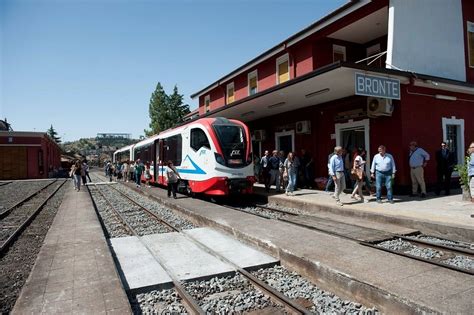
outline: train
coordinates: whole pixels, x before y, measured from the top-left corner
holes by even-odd
[[[215,196],[225,196],[237,193],[248,194],[252,193],[253,185],[255,181],[252,154],[252,142],[248,127],[241,121],[219,117],[215,118],[202,118],[178,127],[170,129],[139,142],[134,145],[123,147],[114,152],[113,162],[135,161],[139,159],[143,163],[150,163],[151,183],[161,185],[167,185],[165,172],[167,161],[172,161],[181,178],[179,188],[191,195],[200,194]],[[141,181],[145,180],[143,173]]]

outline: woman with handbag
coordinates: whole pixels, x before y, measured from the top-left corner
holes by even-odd
[[[288,182],[288,184],[286,188],[286,195],[290,195],[294,196],[293,192],[295,188],[296,179],[297,173],[295,161],[293,152],[289,152],[287,157],[283,165],[283,179],[287,178]]]
[[[356,200],[355,194],[357,193],[359,195],[361,203],[362,202],[368,202],[368,200],[364,199],[362,191],[362,188],[365,175],[364,174],[364,167],[366,162],[362,158],[361,154],[363,150],[360,148],[358,148],[354,156],[353,161],[353,166],[351,170],[351,176],[355,181],[355,185],[352,193],[351,198]]]

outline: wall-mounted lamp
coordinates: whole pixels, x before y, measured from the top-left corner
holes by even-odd
[[[324,88],[326,89],[319,90],[305,95],[306,98],[310,98],[315,96],[329,92],[331,90],[328,88]]]
[[[280,107],[286,104],[286,102],[278,102],[280,103],[273,104],[268,106],[268,108],[275,108]]]
[[[245,117],[251,115],[255,113],[255,111],[249,111],[244,113],[243,114],[242,112],[241,117]]]
[[[437,94],[433,96],[437,99],[443,100],[456,101],[457,99],[457,97],[445,95]]]

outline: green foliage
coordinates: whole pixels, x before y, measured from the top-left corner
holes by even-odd
[[[151,121],[149,125],[150,129],[144,131],[147,136],[153,135],[170,128],[177,124],[182,122],[185,115],[189,113],[189,105],[183,103],[183,95],[179,94],[177,86],[175,86],[171,95],[167,95],[159,81],[157,86],[151,97],[149,107],[149,114]]]
[[[58,134],[53,127],[51,123],[51,127],[47,130],[47,134],[57,143],[61,143],[61,141],[60,137],[57,136]]]
[[[469,166],[470,156],[467,156],[466,155],[464,164],[459,164],[455,166],[455,171],[457,171],[459,175],[460,186],[469,187],[469,181],[468,170]]]

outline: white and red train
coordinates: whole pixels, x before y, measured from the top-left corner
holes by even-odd
[[[251,137],[247,126],[240,121],[223,118],[203,118],[176,128],[167,130],[159,134],[146,139],[133,145],[122,148],[114,152],[114,162],[120,162],[140,159],[142,163],[150,163],[152,178],[150,182],[167,186],[165,170],[167,161],[171,160],[182,178],[181,185],[190,193],[223,196],[236,192],[243,193],[251,193],[253,184],[255,182],[251,149]]]

